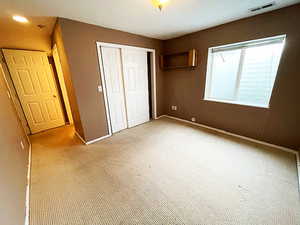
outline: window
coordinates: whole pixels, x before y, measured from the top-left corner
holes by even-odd
[[[209,100],[254,106],[263,107],[269,107],[269,103],[278,68],[281,55],[285,40],[285,35],[275,37],[251,41],[216,47],[209,48],[208,66],[206,79],[205,94],[205,100]]]

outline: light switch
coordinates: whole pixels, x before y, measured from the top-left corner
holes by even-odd
[[[177,106],[171,106],[171,110],[176,111],[177,111]]]
[[[102,86],[100,85],[98,85],[98,92],[103,92]]]

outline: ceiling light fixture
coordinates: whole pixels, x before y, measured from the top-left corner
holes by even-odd
[[[28,21],[28,19],[22,16],[16,15],[15,14],[12,18],[16,21],[22,23],[27,23]]]
[[[152,0],[155,6],[159,8],[160,12],[162,10],[163,6],[165,6],[168,2],[170,0]]]

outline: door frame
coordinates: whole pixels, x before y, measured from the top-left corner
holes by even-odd
[[[106,136],[111,136],[112,134],[112,130],[110,120],[110,115],[108,105],[107,92],[105,80],[104,75],[104,68],[101,51],[101,47],[109,47],[122,49],[143,50],[150,53],[151,73],[151,80],[148,85],[151,85],[151,97],[152,115],[152,119],[157,119],[156,88],[156,63],[155,56],[156,58],[155,49],[146,48],[138,47],[127,45],[116,44],[103,42],[97,42],[99,41],[96,42],[98,57],[99,67],[100,71],[100,75],[102,86],[104,101],[106,112],[106,117],[109,134]]]
[[[65,105],[61,106],[65,108],[68,119],[69,124],[72,125],[74,124],[73,115],[72,117],[72,112],[69,99],[68,97],[67,90],[64,78],[64,74],[63,74],[61,62],[60,57],[58,51],[57,45],[55,43],[54,45],[51,52],[53,58],[54,64],[57,74],[56,74],[58,79],[59,87],[61,91],[61,100],[64,104]]]

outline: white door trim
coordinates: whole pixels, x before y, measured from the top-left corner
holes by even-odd
[[[85,141],[80,135],[79,133],[75,131],[75,135],[80,139],[83,144],[88,145],[92,144],[106,138],[110,137],[112,135],[108,135],[110,134],[94,139],[89,141]]]
[[[57,74],[59,84],[61,91],[62,96],[61,97],[61,101],[65,102],[64,103],[64,107],[66,111],[69,123],[72,125],[74,123],[70,104],[67,92],[66,85],[64,79],[63,70],[62,72],[62,67],[58,51],[57,45],[55,43],[52,49],[52,55]]]
[[[110,47],[123,49],[124,48],[139,50],[144,50],[148,52],[153,52],[154,54],[155,50],[156,49],[145,48],[133,46],[127,45],[116,44],[103,42],[96,42],[98,48],[100,46],[106,47]]]
[[[108,132],[109,137],[110,136],[112,135],[112,129],[110,119],[110,115],[108,105],[107,95],[106,84],[104,79],[105,79],[103,75],[104,73],[104,68],[102,58],[101,50],[100,45],[99,46],[97,42],[97,48],[98,58],[100,70],[100,75],[102,87],[103,94],[105,107],[106,115],[107,125],[109,134]]]
[[[100,47],[110,47],[123,49],[127,49],[144,50],[151,53],[151,67],[152,65],[151,72],[151,80],[149,85],[151,85],[151,99],[152,113],[153,119],[157,119],[157,115],[156,96],[156,70],[155,53],[155,49],[144,48],[126,45],[115,44],[102,42],[96,42],[100,72],[103,93],[106,112],[107,125],[109,129],[109,133],[108,136],[112,136],[112,131],[110,121],[109,109],[108,107],[107,92],[104,78],[103,73],[104,75],[104,69],[102,59],[101,51]]]

